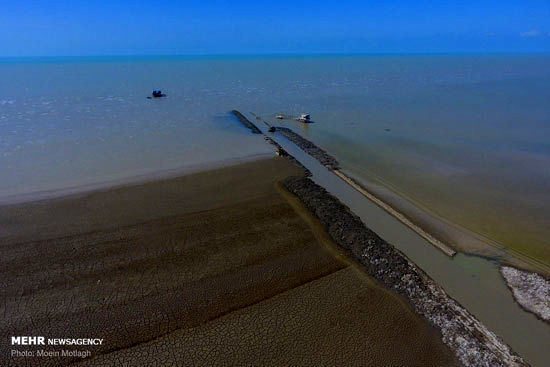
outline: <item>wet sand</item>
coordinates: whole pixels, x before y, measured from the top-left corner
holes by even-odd
[[[441,341],[439,334],[414,312],[402,298],[380,287],[341,253],[316,221],[289,193],[285,193],[278,184],[283,178],[303,173],[285,159],[274,158],[192,174],[182,177],[38,202],[0,207],[1,295],[2,365],[52,365],[78,362],[79,358],[21,357],[6,359],[12,347],[6,344],[12,335],[41,335],[52,338],[88,337],[105,339],[103,346],[71,348],[92,350],[92,358],[81,362],[91,365],[118,365],[122,359],[132,365],[152,365],[171,362],[189,365],[390,365],[427,366],[456,365],[455,359]],[[60,347],[44,346],[44,350],[60,350]],[[31,351],[36,347],[17,347]]]

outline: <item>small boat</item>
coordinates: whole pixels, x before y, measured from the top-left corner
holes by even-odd
[[[300,121],[306,122],[310,120],[310,114],[301,114],[299,118],[297,119]]]
[[[162,92],[161,90],[153,90],[152,92],[152,96],[156,98],[162,97],[165,96]]]
[[[285,116],[282,114],[278,114],[274,117],[277,119],[281,119],[279,120],[285,119]]]

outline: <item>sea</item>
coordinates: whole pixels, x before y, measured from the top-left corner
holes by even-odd
[[[259,136],[254,137],[229,114],[232,108],[293,129],[337,157],[344,169],[363,180],[381,184],[435,215],[548,264],[550,252],[550,54],[478,54],[388,55],[159,56],[16,58],[0,58],[0,202],[33,197],[34,194],[120,181],[171,171],[271,154],[273,149]],[[311,123],[274,119],[280,113],[293,117],[305,112],[311,114]],[[162,90],[166,98],[150,99],[152,89]]]

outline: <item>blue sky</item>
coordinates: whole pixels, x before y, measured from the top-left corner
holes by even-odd
[[[268,1],[264,0],[250,1],[232,0],[203,1],[79,0],[24,0],[16,1],[0,0],[0,56],[57,56],[92,55],[217,54],[311,53],[472,52],[550,52],[550,0],[530,0],[426,1],[422,0],[392,1],[307,1],[288,0]]]

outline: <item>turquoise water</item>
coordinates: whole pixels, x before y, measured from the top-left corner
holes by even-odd
[[[499,240],[510,237],[506,230],[491,222],[491,218],[507,218],[524,226],[531,242],[539,242],[533,256],[550,257],[544,246],[550,226],[550,55],[417,55],[337,56],[96,58],[4,59],[0,61],[1,92],[0,103],[0,198],[106,181],[271,151],[259,137],[252,137],[227,114],[233,107],[272,120],[275,113],[311,113],[314,123],[306,125],[291,121],[281,122],[298,130],[337,156],[345,167],[359,176],[380,179],[444,217],[468,225],[468,221],[485,224],[483,228],[473,228]],[[162,100],[145,99],[153,88],[162,89],[168,96]],[[517,243],[518,249],[530,244]]]

